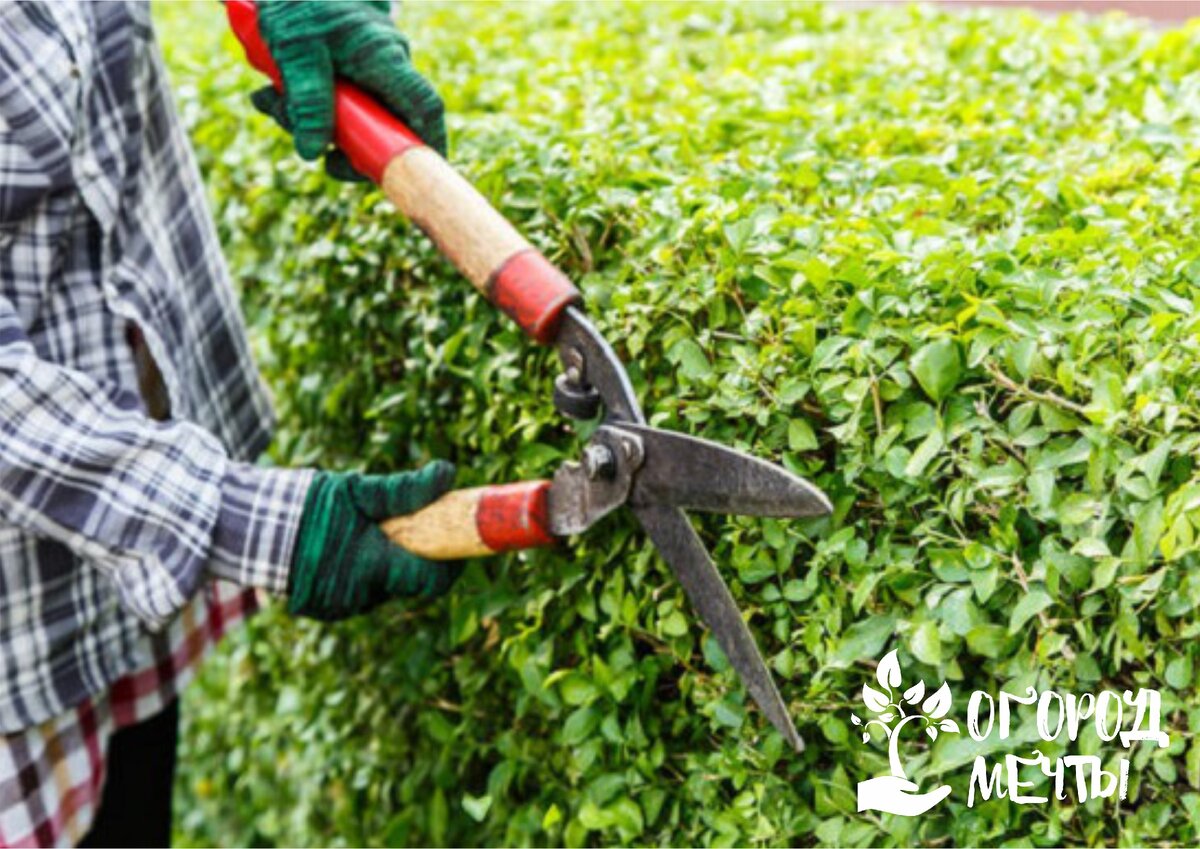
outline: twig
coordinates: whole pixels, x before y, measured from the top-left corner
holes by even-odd
[[[878,386],[878,381],[873,369],[869,367],[870,377],[870,390],[873,402],[875,421],[878,436],[882,437],[884,430],[882,404]]]
[[[1017,580],[1022,589],[1026,594],[1029,590],[1028,577],[1022,566],[1019,555],[1014,552],[1010,559],[1015,572]],[[1043,630],[1048,630],[1050,624],[1044,611],[1039,611],[1036,615]]]
[[[571,230],[572,237],[583,259],[583,268],[585,273],[591,273],[594,269],[594,258],[585,234],[582,231],[578,224],[573,224]]]
[[[1010,378],[996,365],[992,362],[987,362],[984,367],[997,383],[1010,391],[1027,398],[1060,407],[1078,415],[1087,417],[1088,413],[1087,408],[1052,392],[1040,392],[1025,385],[1018,384]]]
[[[1024,592],[1028,594],[1028,578],[1023,568],[1018,555],[1014,553],[1010,559],[1014,569],[1016,576],[1018,582]]]
[[[442,698],[436,698],[426,703],[436,708],[445,711],[473,717],[477,719],[481,719],[486,718],[486,712],[473,709],[468,709]]]
[[[708,332],[714,338],[750,344],[757,341],[743,335],[725,331],[713,330]]]

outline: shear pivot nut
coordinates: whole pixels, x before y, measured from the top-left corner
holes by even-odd
[[[592,387],[583,385],[569,373],[559,375],[555,380],[553,399],[556,408],[565,415],[578,420],[589,420],[595,418],[599,411],[601,399],[598,392]]]
[[[583,464],[586,475],[591,480],[603,479],[610,480],[614,478],[616,473],[616,459],[613,453],[607,446],[596,444],[590,444],[585,447],[583,455]]]

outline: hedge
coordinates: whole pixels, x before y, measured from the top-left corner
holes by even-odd
[[[1020,11],[794,5],[410,5],[398,12],[418,59],[448,101],[453,161],[585,290],[594,318],[626,359],[653,423],[752,449],[816,480],[837,505],[832,519],[803,523],[698,516],[697,522],[760,640],[809,747],[796,757],[752,706],[667,570],[627,517],[615,516],[567,549],[474,562],[448,601],[423,610],[398,605],[334,628],[290,620],[274,609],[226,645],[185,699],[186,731],[177,796],[181,841],[208,844],[1134,845],[1200,842],[1200,706],[1195,683],[1200,585],[1199,397],[1200,26],[1161,32],[1126,18],[1039,17]],[[443,456],[458,462],[463,485],[543,476],[580,444],[549,403],[555,363],[494,313],[374,189],[329,183],[245,104],[253,84],[213,5],[160,8],[164,42],[259,351],[281,413],[276,462],[384,470]],[[855,782],[887,771],[886,747],[862,743],[852,720],[879,658],[894,648],[906,675],[953,688],[960,725],[968,691],[1161,689],[1170,747],[1134,746],[1128,799],[965,806],[969,762],[979,750],[965,734],[905,740],[907,770],[923,787],[948,781],[953,796],[919,819],[855,812]],[[990,758],[1033,747],[1033,714],[1020,714],[1012,740],[989,745]],[[1091,735],[1047,751],[1120,754]]]

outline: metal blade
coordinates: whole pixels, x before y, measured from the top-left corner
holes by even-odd
[[[684,513],[676,508],[657,505],[644,505],[633,508],[633,512],[683,586],[700,617],[712,631],[726,656],[745,684],[755,702],[788,743],[799,753],[804,746],[750,631],[740,614],[732,595]]]
[[[712,441],[633,423],[611,421],[610,426],[636,435],[642,440],[645,458],[634,479],[630,500],[633,505],[659,504],[693,510],[731,514],[788,518],[814,517],[831,514],[833,508],[827,497],[811,483],[779,466]]]
[[[580,309],[572,306],[565,309],[555,343],[567,374],[574,368],[582,368],[578,378],[584,384],[595,387],[604,403],[606,420],[617,420],[644,423],[645,419],[624,367],[609,344]]]

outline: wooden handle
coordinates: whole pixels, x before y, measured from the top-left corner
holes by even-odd
[[[566,276],[535,250],[487,200],[437,153],[428,147],[403,123],[356,86],[339,80],[335,86],[335,141],[356,169],[380,185],[391,201],[435,242],[441,252],[491,301],[536,340],[547,345],[554,340],[563,311],[583,298]],[[252,0],[227,0],[226,9],[233,31],[245,49],[248,61],[281,88],[281,78],[257,27],[257,10]]]
[[[504,485],[455,490],[417,512],[385,521],[380,527],[391,540],[409,551],[431,560],[452,560],[489,555],[499,552],[551,545],[556,540],[549,530],[547,499],[550,481],[539,480]]]
[[[423,146],[400,152],[384,169],[381,185],[388,198],[433,240],[441,252],[497,307],[507,314],[534,339],[546,345],[554,341],[563,309],[582,300],[579,292],[566,276],[534,249],[482,195],[434,150]]]

